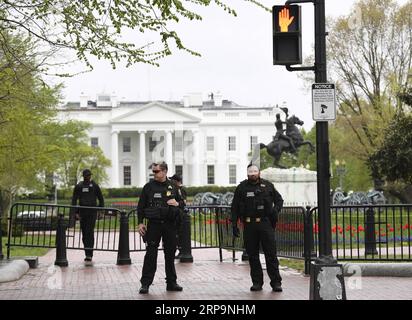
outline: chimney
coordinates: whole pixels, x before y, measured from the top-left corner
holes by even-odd
[[[184,105],[184,107],[197,106],[202,106],[203,104],[202,94],[200,93],[191,93],[184,95],[183,101]]]
[[[183,103],[184,107],[190,107],[190,96],[186,94],[187,95],[184,95],[183,99]]]
[[[118,106],[118,102],[117,97],[115,93],[116,92],[112,92],[111,99],[112,108],[117,108]]]
[[[80,99],[80,108],[87,108],[88,104],[88,96],[83,93],[85,92],[81,92]]]
[[[223,95],[219,92],[215,94],[214,95],[214,106],[217,107],[222,107],[223,97]]]

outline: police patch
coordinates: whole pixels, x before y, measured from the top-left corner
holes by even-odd
[[[88,187],[84,187],[83,189],[82,187],[82,192],[89,192],[89,188]]]
[[[266,185],[265,184],[261,184],[261,187],[266,187]]]
[[[162,198],[161,193],[156,193],[152,196],[155,198]]]
[[[255,193],[253,192],[247,192],[246,197],[254,197],[255,195]]]

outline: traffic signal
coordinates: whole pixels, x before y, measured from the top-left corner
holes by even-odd
[[[272,9],[273,35],[273,53],[274,65],[287,65],[302,64],[302,50],[301,27],[301,7],[297,5],[292,5],[288,6],[273,6]]]

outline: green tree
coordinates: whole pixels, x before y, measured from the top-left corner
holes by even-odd
[[[110,166],[110,161],[104,155],[101,149],[92,147],[88,143],[88,139],[87,131],[92,127],[89,123],[72,120],[64,122],[53,122],[48,124],[45,129],[47,139],[48,153],[53,159],[52,165],[49,169],[54,171],[59,178],[64,187],[68,188],[72,187],[76,184],[83,169],[88,168],[92,170],[93,174],[93,178],[96,182],[101,183],[107,181],[107,175],[104,169]]]
[[[59,99],[60,86],[50,87],[42,79],[41,70],[37,67],[42,64],[35,57],[36,48],[34,43],[28,38],[12,35],[3,29],[0,33],[0,160],[0,174],[1,212],[7,212],[14,197],[19,191],[39,190],[44,191],[45,183],[49,182],[51,172],[62,173],[69,158],[74,159],[70,165],[76,164],[75,169],[70,168],[75,183],[81,166],[87,166],[93,169],[96,177],[102,181],[106,179],[104,169],[109,163],[100,149],[91,148],[85,140],[87,130],[90,125],[76,121],[61,123],[57,120],[57,111],[55,107]]]
[[[410,31],[412,27],[412,2],[410,1],[401,6],[392,0],[361,0],[356,3],[356,14],[341,17],[331,22],[328,40],[328,53],[330,77],[337,85],[337,95],[339,104],[338,113],[338,121],[332,126],[343,133],[346,137],[340,141],[340,153],[353,154],[360,160],[366,162],[369,157],[383,142],[384,137],[383,132],[395,115],[410,109],[400,99],[399,94],[407,84],[412,58],[412,37]]]
[[[392,195],[400,199],[402,203],[412,203],[412,116],[400,114],[395,117],[392,122],[385,131],[385,138],[383,144],[369,157],[369,163],[371,170],[386,178],[387,184],[386,190]]]
[[[2,211],[7,212],[13,197],[21,187],[36,188],[39,183],[39,176],[49,162],[45,150],[43,139],[42,124],[52,117],[54,113],[54,107],[58,100],[60,86],[49,87],[42,80],[38,73],[39,62],[34,59],[34,53],[35,49],[30,39],[12,35],[6,31],[2,29],[0,41],[0,189],[2,196]],[[8,49],[12,47],[13,51]]]
[[[83,61],[90,67],[89,57],[94,56],[100,59],[108,59],[114,68],[120,60],[126,60],[128,65],[141,62],[153,64],[157,64],[156,60],[172,54],[171,44],[194,55],[200,55],[187,48],[173,28],[175,24],[183,20],[199,20],[203,18],[195,11],[200,7],[205,7],[214,4],[236,17],[236,12],[226,4],[227,0],[124,0],[120,1],[75,0],[71,1],[57,0],[4,0],[0,5],[0,21],[6,30],[18,30],[27,32],[33,37],[38,39],[51,48],[74,49],[78,58]],[[157,43],[146,43],[141,40],[144,33],[152,33],[158,36]],[[124,41],[124,33],[131,30],[136,34],[134,42]],[[262,6],[256,0],[243,0]],[[151,48],[155,48],[152,52]]]

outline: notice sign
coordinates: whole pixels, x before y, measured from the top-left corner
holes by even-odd
[[[328,83],[316,83],[312,85],[312,108],[313,120],[317,121],[321,121],[336,120],[336,108],[335,85]]]

